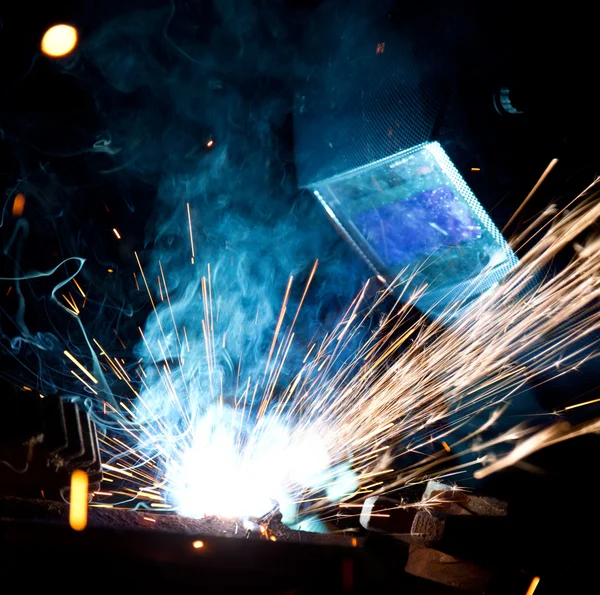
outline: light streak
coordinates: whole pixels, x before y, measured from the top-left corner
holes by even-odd
[[[63,293],[62,296],[65,301],[70,306],[69,310],[76,316],[80,314],[80,311],[77,305],[70,294],[68,299]]]
[[[121,236],[119,232],[116,228],[112,228],[114,229],[112,230],[117,239],[121,240]]]
[[[123,348],[124,349],[126,349],[126,346],[124,342],[122,341],[115,328],[112,329],[119,342]]]
[[[600,402],[600,398],[596,399],[595,399],[580,403],[573,405],[568,406],[564,408],[564,411],[570,410],[576,408]]]
[[[80,285],[75,278],[73,278],[73,282],[81,294],[83,298],[86,298],[86,295]]]
[[[96,395],[98,394],[96,390],[73,370],[71,370],[71,373],[83,384],[94,394]]]
[[[64,355],[69,359],[95,384],[98,384],[98,380],[71,354],[66,350],[63,351]]]
[[[69,518],[70,527],[77,531],[81,531],[86,528],[87,522],[88,494],[88,476],[83,470],[76,470],[72,473],[71,480],[70,495]]]
[[[536,192],[558,162],[556,158],[551,160],[551,161],[542,174],[532,189],[512,216],[502,230],[502,234],[509,228],[511,224],[517,217],[532,197]]]
[[[279,332],[286,312],[291,286],[293,281],[293,277],[289,276],[288,282],[280,312],[268,356],[265,368],[265,376],[269,367],[275,346],[277,342],[279,336]]]
[[[191,218],[190,205],[189,203],[186,203],[188,219],[189,230],[191,250],[191,264],[194,264],[195,258],[194,246],[192,226]]]
[[[116,473],[120,473],[127,476],[132,477],[134,477],[132,473],[126,470],[104,463],[102,464],[103,468],[107,469]]]
[[[540,581],[540,577],[535,576],[532,580],[526,593],[526,595],[533,595],[536,590],[538,585]]]

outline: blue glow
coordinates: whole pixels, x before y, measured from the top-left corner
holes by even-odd
[[[414,287],[428,286],[418,305],[424,310],[440,311],[454,300],[466,300],[485,291],[504,277],[517,263],[516,257],[489,216],[474,195],[438,142],[424,144],[318,183],[313,191],[335,224],[344,231],[348,239],[379,276],[392,279],[403,273],[399,282],[410,282]]]

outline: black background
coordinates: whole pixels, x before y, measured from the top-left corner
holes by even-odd
[[[551,159],[559,158],[559,164],[519,218],[522,223],[552,201],[564,204],[594,179],[600,169],[597,77],[600,61],[592,8],[576,3],[533,7],[521,2],[437,3],[391,4],[389,19],[412,23],[413,34],[434,49],[446,48],[453,57],[455,83],[462,108],[448,120],[456,142],[448,148],[459,168],[498,226],[503,227]],[[5,245],[11,234],[10,207],[15,185],[37,197],[27,203],[34,239],[28,245],[22,261],[41,269],[55,265],[59,256],[79,255],[88,258],[87,275],[106,292],[108,301],[117,304],[134,267],[130,252],[147,248],[146,229],[152,213],[155,189],[152,183],[104,173],[114,165],[107,155],[81,151],[97,140],[97,131],[105,126],[105,110],[97,110],[101,90],[98,75],[89,67],[83,75],[75,57],[54,61],[38,54],[42,32],[56,21],[76,24],[82,40],[119,14],[136,7],[134,2],[69,2],[37,3],[22,1],[0,8],[0,184],[6,204],[2,238]],[[569,592],[569,587],[591,568],[596,550],[595,479],[598,467],[599,442],[594,435],[548,449],[528,459],[541,472],[537,474],[515,468],[496,475],[480,487],[509,501],[523,528],[514,536],[516,547],[527,552],[527,569],[543,576],[537,593]],[[286,50],[282,62],[302,55],[308,64],[325,59],[333,31],[317,20],[319,3],[282,2],[278,14],[285,14]],[[582,370],[552,382],[535,392],[535,413],[552,412],[564,406],[597,397],[598,376],[594,360]],[[286,115],[276,123],[279,153],[289,176],[294,177],[292,118],[295,77],[245,82],[247,96],[259,95],[261,84],[273,96],[279,91],[289,107]],[[357,288],[368,273],[355,255],[336,239],[325,214],[318,220],[324,236],[332,235],[333,253],[345,269],[353,271],[351,286]],[[323,289],[315,311],[324,319],[339,314],[343,300],[334,289]],[[509,87],[515,105],[523,115],[500,114],[494,107],[493,96],[500,87]],[[2,355],[2,373],[7,382],[22,383],[27,376],[12,355]],[[207,3],[182,3],[181,10],[188,10],[210,32],[211,14]],[[14,336],[10,321],[11,298],[0,297],[3,314],[3,335]],[[600,414],[598,404],[572,411],[573,422]],[[45,329],[45,304],[30,314],[33,327]],[[111,228],[127,229],[127,246],[113,242]],[[211,131],[199,131],[199,158]],[[106,278],[104,270],[112,265],[121,278]],[[304,194],[296,192],[282,198],[292,203]],[[331,2],[333,14],[347,4]],[[311,23],[316,33],[311,37],[303,34]],[[2,268],[7,276],[12,269],[10,263]],[[386,12],[373,3],[373,12]],[[506,424],[522,420],[518,415]],[[358,12],[365,19],[364,6]]]

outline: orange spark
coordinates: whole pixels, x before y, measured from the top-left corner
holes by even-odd
[[[558,162],[558,159],[553,158],[545,170],[532,189],[512,216],[502,230],[502,234],[507,229],[516,218],[542,184],[547,177]]]
[[[79,531],[83,530],[87,524],[88,492],[88,476],[83,470],[75,470],[71,477],[69,520],[70,525],[74,530]]]
[[[533,595],[540,581],[540,577],[535,576],[532,580],[530,585],[526,593],[526,595]]]
[[[20,193],[15,196],[12,209],[12,215],[15,217],[19,217],[23,214],[25,203],[25,198],[24,194]]]
[[[595,403],[600,402],[600,398],[599,398],[569,406],[568,406],[564,408],[565,411],[568,410],[583,406],[589,405]]]
[[[64,354],[67,358],[68,358],[89,378],[96,384],[98,384],[98,380],[80,363],[77,359],[66,350],[65,349]]]
[[[123,341],[122,341],[115,328],[113,328],[113,332],[114,332],[117,338],[121,345],[122,345],[123,349],[126,349],[126,346]]]
[[[77,288],[80,292],[83,297],[86,298],[86,295],[81,287],[75,278],[73,278],[73,281]]]

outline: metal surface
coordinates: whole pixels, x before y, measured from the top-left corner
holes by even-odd
[[[89,526],[82,532],[71,531],[65,520],[66,507],[58,503],[0,498],[0,555],[3,584],[18,584],[20,591],[26,593],[46,589],[49,584],[60,584],[60,593],[79,593],[83,590],[109,592],[177,593],[181,592],[289,594],[318,593],[386,593],[393,586],[402,592],[426,595],[457,595],[459,591],[404,573],[403,568],[407,550],[406,545],[398,541],[356,540],[349,536],[310,534],[286,529],[287,533],[276,532],[277,540],[266,539],[255,532],[249,540],[235,521],[213,517],[206,519],[188,519],[172,514],[157,514],[109,509],[90,509]],[[90,566],[96,570],[95,581],[90,581]]]
[[[518,575],[518,565],[511,559],[512,544],[516,534],[510,522],[506,503],[496,499],[472,495],[433,481],[428,484],[420,504],[411,506],[383,497],[372,497],[365,501],[360,520],[363,527],[371,531],[391,534],[410,545],[405,571],[413,575],[470,592],[482,593],[502,576]]]

